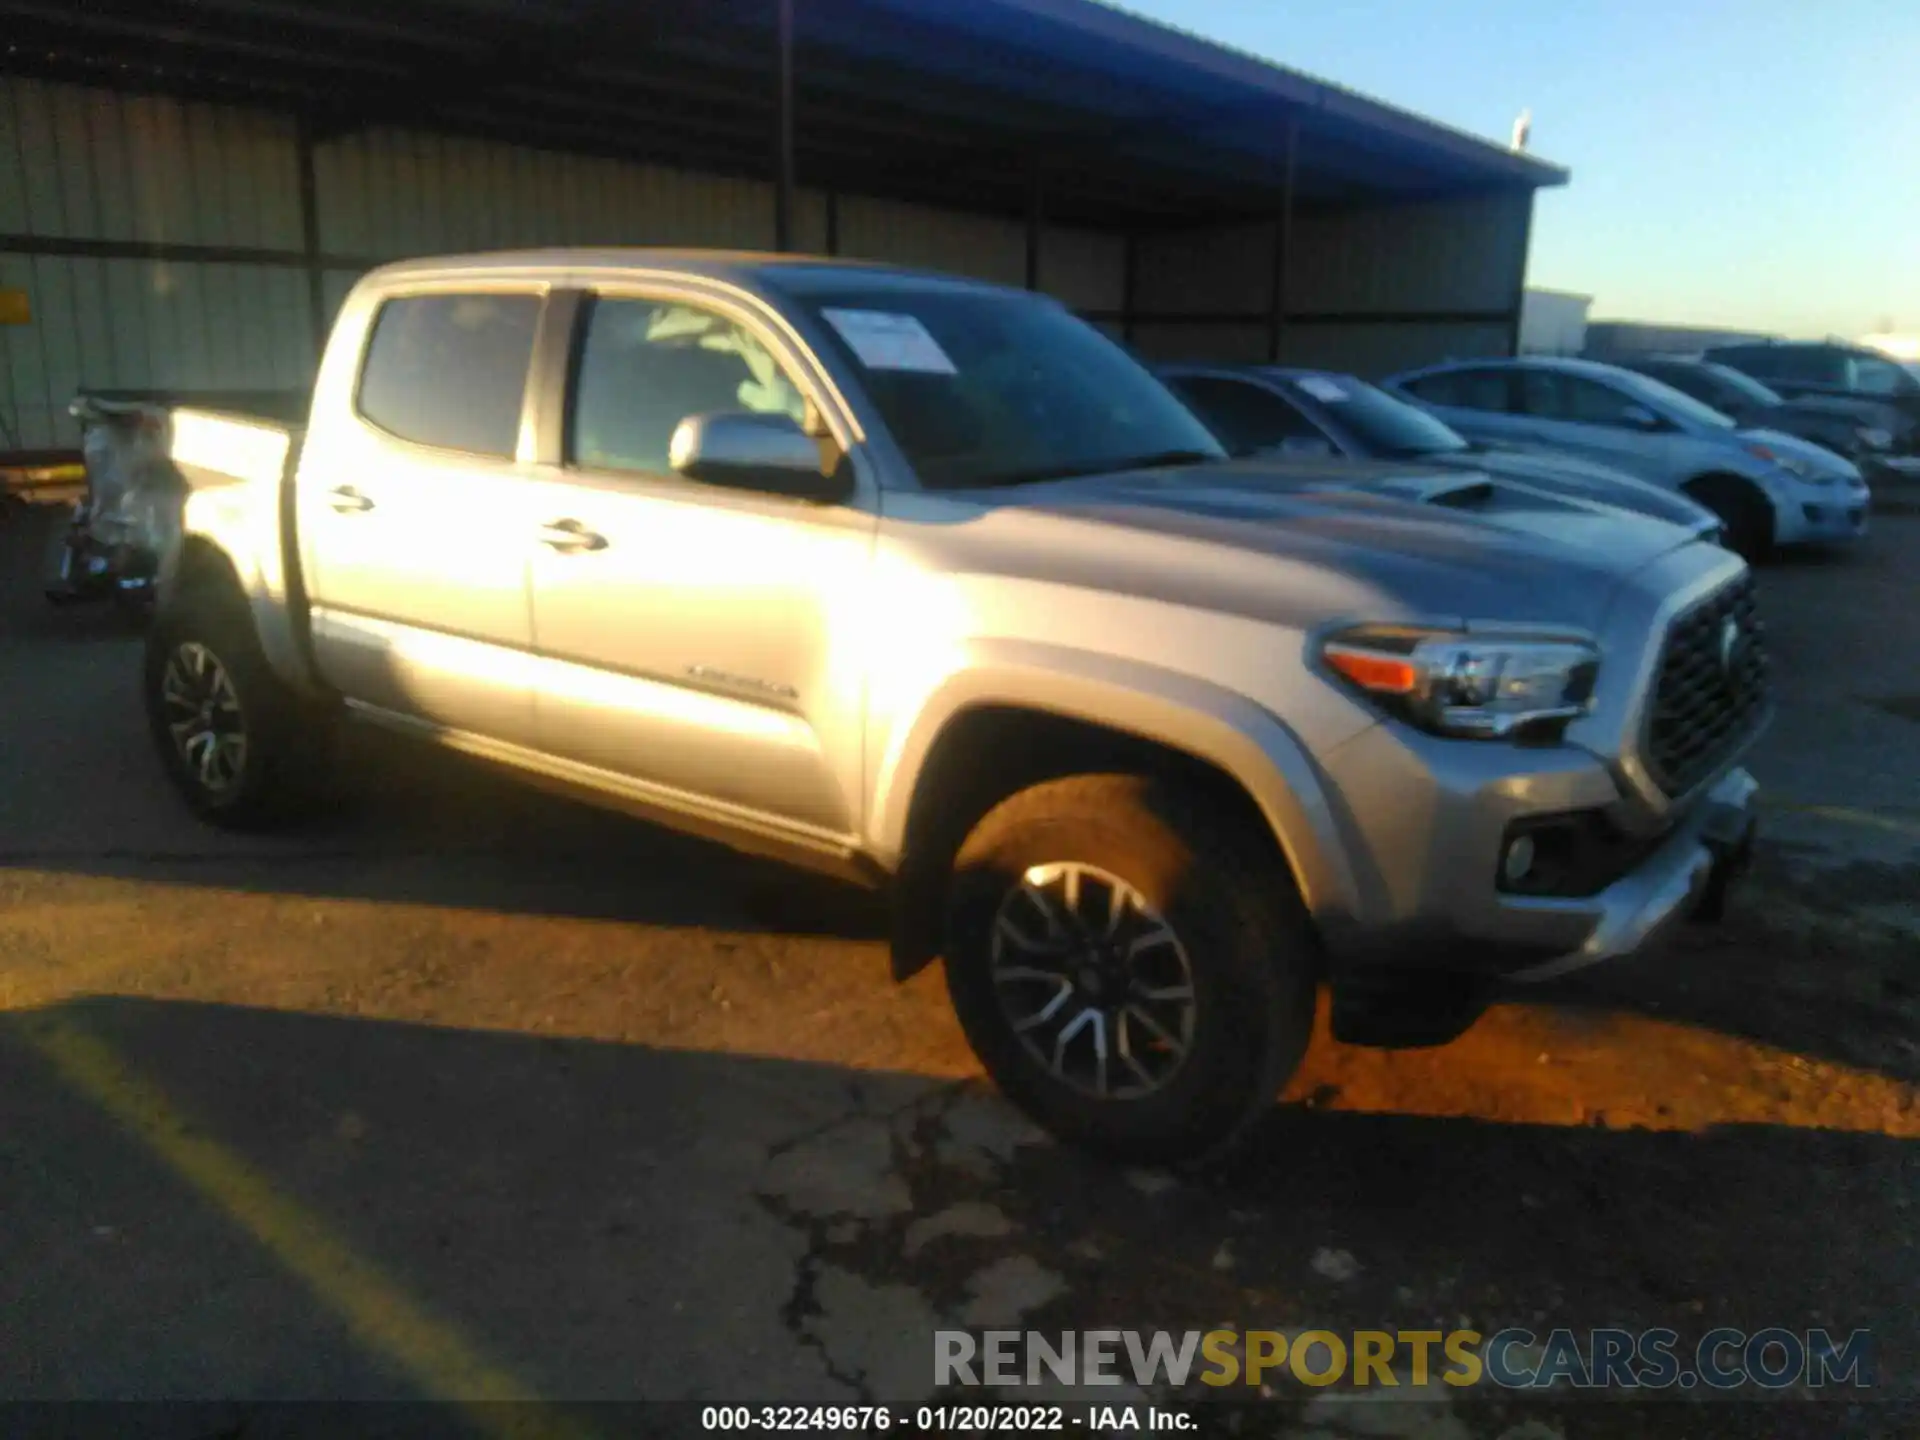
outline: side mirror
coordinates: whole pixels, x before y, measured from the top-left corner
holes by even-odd
[[[1630,428],[1645,431],[1655,431],[1663,428],[1663,422],[1654,412],[1638,404],[1625,407],[1620,413],[1622,422]]]
[[[668,459],[671,470],[689,479],[718,486],[771,493],[820,502],[843,500],[850,488],[845,467],[836,463],[828,470],[831,445],[808,436],[800,425],[786,415],[731,411],[688,416],[679,423],[670,439]]]

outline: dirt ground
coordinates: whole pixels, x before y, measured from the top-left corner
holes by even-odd
[[[932,1332],[939,1327],[1385,1329],[1824,1327],[1873,1331],[1875,1389],[1708,1403],[1691,1391],[1653,1405],[1558,1390],[1538,1399],[1426,1389],[1394,1403],[1360,1404],[1285,1381],[1247,1407],[1197,1409],[1213,1433],[1486,1439],[1917,1434],[1920,1253],[1920,515],[1890,513],[1856,554],[1781,561],[1762,572],[1783,711],[1752,765],[1766,789],[1767,841],[1728,925],[1501,1004],[1454,1045],[1395,1054],[1342,1048],[1324,1036],[1243,1161],[1202,1179],[1111,1170],[1044,1141],[980,1084],[933,973],[893,987],[873,907],[859,897],[532,792],[463,763],[361,738],[334,816],[300,836],[244,841],[196,827],[166,792],[135,712],[136,640],[108,614],[51,611],[35,585],[45,515],[0,528],[0,1400],[195,1399],[239,1413],[272,1400],[449,1400],[480,1431],[503,1431],[514,1401],[911,1402],[932,1393]]]

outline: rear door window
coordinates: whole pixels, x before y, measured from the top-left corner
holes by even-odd
[[[1556,372],[1540,370],[1523,370],[1518,377],[1519,410],[1524,414],[1538,418],[1558,420],[1569,419],[1560,381],[1562,377]]]
[[[511,458],[516,451],[526,382],[542,300],[537,294],[425,294],[386,300],[375,316],[355,398],[360,415],[387,433],[412,442],[479,455]]]
[[[1589,378],[1564,374],[1558,377],[1561,383],[1561,400],[1564,418],[1580,423],[1625,426],[1625,412],[1630,408],[1647,409],[1643,403],[1625,392]]]
[[[1589,378],[1552,370],[1526,370],[1521,373],[1520,390],[1523,409],[1528,415],[1543,419],[1582,424],[1623,425],[1623,411],[1641,402],[1627,394]]]

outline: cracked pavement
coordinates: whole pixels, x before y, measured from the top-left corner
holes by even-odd
[[[1203,1409],[1212,1433],[1447,1440],[1911,1434],[1914,1373],[1920,1054],[1920,727],[1889,702],[1920,687],[1920,516],[1890,516],[1861,555],[1785,562],[1762,573],[1784,708],[1753,764],[1767,790],[1768,840],[1729,926],[1504,1004],[1453,1046],[1398,1055],[1342,1049],[1323,1035],[1246,1157],[1202,1178],[1111,1170],[1050,1144],[980,1084],[933,973],[894,988],[870,902],[373,736],[356,739],[338,813],[308,834],[243,840],[195,827],[165,791],[136,715],[134,640],[109,614],[48,610],[35,588],[39,516],[0,535],[0,1398],[376,1399],[508,1394],[557,1400],[910,1401],[932,1396],[932,1330],[945,1326],[1340,1329],[1471,1325],[1872,1327],[1885,1388],[1869,1402],[1629,1405],[1583,1397],[1468,1399],[1433,1386],[1385,1404],[1285,1383],[1249,1410]]]

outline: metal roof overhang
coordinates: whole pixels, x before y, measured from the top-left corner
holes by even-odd
[[[1566,171],[1328,84],[1089,0],[793,0],[793,143],[799,184],[1011,214],[1029,214],[1038,190],[1053,221],[1142,230],[1272,215],[1282,206],[1290,168],[1297,209],[1511,191],[1565,183]],[[780,112],[776,0],[293,0],[0,0],[0,70],[266,106],[305,115],[319,139],[374,125],[414,126],[773,180]]]

